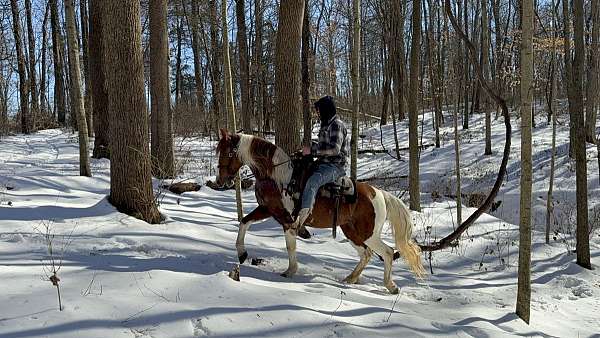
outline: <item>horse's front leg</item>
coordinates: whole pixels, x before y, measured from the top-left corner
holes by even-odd
[[[252,223],[265,219],[271,216],[271,215],[267,208],[259,205],[259,206],[243,218],[239,226],[238,234],[236,242],[236,247],[238,255],[239,261],[242,265],[248,256],[244,243],[246,232]]]
[[[296,244],[297,228],[292,227],[292,223],[287,225],[284,225],[285,237],[289,260],[289,265],[287,270],[281,274],[284,277],[291,278],[296,272],[298,268],[296,253]]]

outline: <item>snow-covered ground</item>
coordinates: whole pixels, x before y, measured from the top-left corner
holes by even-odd
[[[529,327],[514,316],[518,248],[518,211],[520,141],[517,121],[513,121],[515,131],[508,177],[498,198],[502,203],[493,216],[485,215],[470,229],[457,248],[434,253],[425,265],[434,271],[423,281],[416,281],[401,260],[394,264],[393,276],[400,289],[400,295],[389,295],[383,285],[383,264],[375,257],[356,286],[340,282],[356,265],[358,257],[341,233],[335,241],[329,231],[314,231],[312,239],[298,241],[300,269],[292,280],[278,276],[287,266],[287,255],[281,227],[272,220],[253,225],[245,240],[250,256],[265,259],[260,265],[241,265],[241,282],[235,282],[227,274],[238,263],[234,244],[237,231],[234,192],[220,192],[204,187],[199,191],[178,196],[157,188],[162,182],[153,182],[160,193],[160,209],[167,219],[163,224],[150,225],[117,212],[105,199],[109,191],[108,160],[92,160],[93,178],[78,177],[78,149],[75,135],[58,130],[42,131],[30,136],[13,136],[0,139],[0,321],[0,337],[182,337],[205,336],[230,337],[359,337],[374,336],[395,337],[466,336],[481,337],[536,336],[586,337],[600,334],[600,271],[587,271],[574,264],[573,239],[569,234],[557,233],[549,246],[543,243],[544,210],[549,166],[550,127],[539,123],[534,132],[534,205],[536,230],[533,234],[532,277],[532,318]],[[443,129],[443,148],[423,150],[421,165],[423,213],[413,213],[418,241],[446,235],[455,225],[455,203],[444,194],[454,194],[452,130]],[[476,118],[462,138],[464,191],[487,193],[500,160],[503,143],[502,122],[494,122],[494,156],[484,157],[482,120]],[[567,125],[559,126],[556,192],[558,221],[566,230],[574,199],[574,165],[566,156]],[[178,153],[186,177],[201,183],[214,174],[213,143],[198,139],[177,140]],[[401,163],[385,155],[363,155],[359,160],[360,177],[407,175],[407,162]],[[47,226],[54,235],[54,247],[62,267],[58,273],[64,310],[58,311],[56,290],[47,279],[44,268],[49,263],[44,233]],[[588,147],[588,162],[590,209],[597,208],[600,200],[595,149]],[[380,148],[378,128],[367,130],[361,148]],[[599,266],[600,238],[597,229],[591,236],[592,265]],[[400,178],[377,182],[400,193],[406,183]],[[252,190],[243,193],[246,213],[256,206]],[[392,127],[384,127],[384,142],[390,150],[393,144]],[[401,147],[407,145],[406,124],[399,125]],[[431,125],[425,124],[424,144],[432,142]],[[474,210],[465,208],[463,218]],[[385,237],[392,243],[389,229]]]

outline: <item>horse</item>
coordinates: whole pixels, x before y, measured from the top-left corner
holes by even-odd
[[[293,218],[294,200],[287,191],[288,184],[292,178],[293,167],[291,159],[283,150],[267,140],[251,135],[231,133],[224,129],[220,129],[221,136],[217,146],[218,166],[217,184],[231,184],[240,168],[244,165],[248,166],[255,177],[255,192],[258,206],[240,221],[236,245],[239,260],[242,265],[248,256],[244,242],[246,232],[252,223],[271,217],[281,224],[284,232],[289,261],[288,269],[280,275],[290,278],[296,273],[298,266],[296,255],[296,238],[298,227]],[[353,271],[344,279],[345,283],[352,284],[357,283],[360,275],[370,260],[374,251],[384,262],[384,285],[391,294],[398,294],[398,288],[391,277],[392,264],[395,257],[394,250],[382,240],[381,233],[386,219],[391,224],[396,248],[417,278],[423,278],[425,271],[422,264],[420,247],[411,239],[413,226],[409,210],[400,199],[389,193],[362,182],[356,182],[357,199],[354,203],[340,202],[338,210],[337,221],[346,237],[357,251],[360,259]],[[333,223],[333,203],[331,199],[318,194],[312,211],[304,225],[316,228],[330,228]]]

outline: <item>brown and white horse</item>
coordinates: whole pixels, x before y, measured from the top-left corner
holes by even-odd
[[[296,256],[296,242],[297,228],[291,215],[294,203],[286,191],[293,170],[290,158],[282,149],[259,137],[241,134],[230,134],[225,130],[221,130],[221,138],[217,147],[217,153],[219,158],[217,184],[231,183],[241,166],[248,165],[256,178],[255,193],[259,206],[243,218],[240,224],[236,245],[240,263],[244,262],[248,256],[244,244],[245,235],[251,223],[272,217],[283,226],[289,259],[289,267],[282,275],[286,277],[292,277],[298,268]],[[420,278],[425,274],[421,261],[420,248],[411,239],[413,226],[409,210],[400,199],[387,192],[359,182],[357,186],[357,200],[354,204],[340,203],[337,222],[360,256],[360,261],[352,272],[344,281],[352,284],[357,282],[360,275],[374,252],[384,259],[384,284],[391,293],[397,293],[398,289],[391,277],[392,264],[395,251],[381,240],[381,232],[386,220],[391,223],[396,248],[404,258],[416,276]],[[318,196],[312,212],[304,224],[317,228],[330,228],[333,223],[333,204],[330,199]]]

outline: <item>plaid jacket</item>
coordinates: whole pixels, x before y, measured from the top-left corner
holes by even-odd
[[[311,153],[316,156],[321,162],[337,164],[343,167],[346,163],[346,159],[349,153],[349,147],[347,139],[347,130],[343,122],[336,115],[326,124],[321,126],[318,135],[318,142],[312,142]]]

